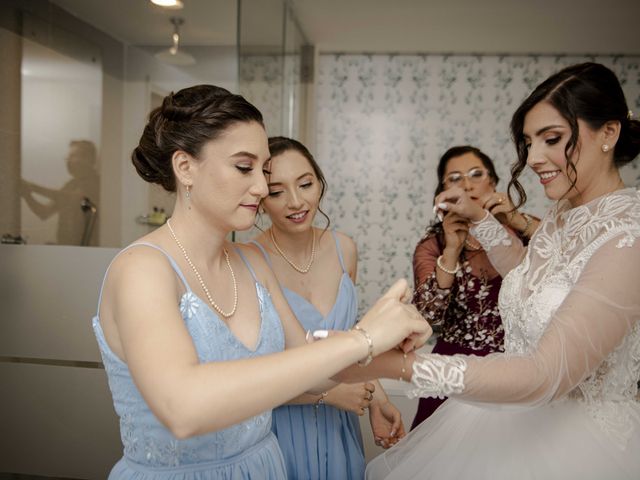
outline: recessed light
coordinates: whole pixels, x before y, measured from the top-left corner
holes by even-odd
[[[153,4],[169,9],[180,9],[184,7],[182,0],[150,0]]]

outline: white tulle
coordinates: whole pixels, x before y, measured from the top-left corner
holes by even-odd
[[[420,395],[433,396],[447,390],[453,399],[397,446],[371,463],[366,478],[580,478],[640,478],[640,407],[637,397],[640,374],[640,244],[640,193],[634,189],[624,189],[571,210],[565,201],[559,202],[542,221],[527,250],[491,216],[472,228],[472,234],[483,244],[495,268],[504,276],[499,302],[505,330],[505,353],[479,357],[440,358],[428,355],[420,358],[413,381]],[[463,358],[467,368],[461,372],[457,366]]]

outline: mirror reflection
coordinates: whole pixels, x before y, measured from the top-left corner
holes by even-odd
[[[86,0],[8,1],[0,5],[3,21],[0,25],[0,48],[3,52],[2,80],[20,95],[5,99],[2,120],[8,134],[0,146],[4,163],[0,183],[5,208],[0,215],[2,243],[121,247],[162,224],[172,214],[173,196],[138,179],[129,161],[149,113],[169,93],[196,84],[214,84],[244,95],[263,111],[270,135],[304,136],[304,89],[300,77],[300,47],[306,41],[285,0],[256,1],[196,0],[181,3],[178,8],[164,8],[149,1],[142,2]]]

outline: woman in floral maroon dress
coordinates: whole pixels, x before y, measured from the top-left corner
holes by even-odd
[[[469,227],[468,222],[454,213],[448,213],[438,222],[430,225],[415,249],[413,262],[415,289],[413,303],[433,327],[440,327],[440,334],[433,352],[445,355],[468,354],[483,356],[495,351],[503,351],[503,329],[498,307],[498,294],[502,279],[492,266],[485,252],[477,241],[468,233]],[[454,186],[463,187],[470,197],[492,213],[504,224],[516,232],[526,242],[538,225],[537,219],[514,209],[507,195],[496,191],[499,179],[492,161],[486,154],[473,146],[457,146],[451,148],[441,157],[438,167],[438,185],[435,195]],[[412,426],[412,430],[434,412],[447,398],[421,398]]]

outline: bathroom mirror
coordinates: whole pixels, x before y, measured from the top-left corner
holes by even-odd
[[[20,176],[19,180],[21,237],[30,244],[97,245],[99,236],[97,217],[100,212],[100,167],[98,156],[100,145],[102,98],[102,71],[99,50],[78,37],[72,39],[75,50],[85,54],[73,57],[26,37],[22,40],[21,85]]]

